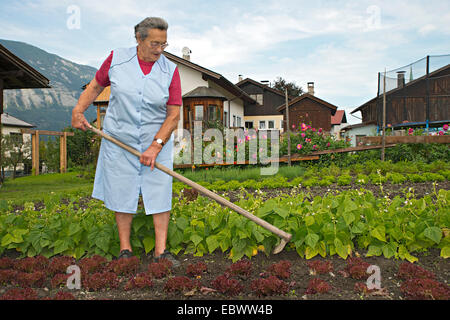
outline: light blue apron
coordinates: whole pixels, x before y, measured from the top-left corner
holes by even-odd
[[[156,61],[149,74],[144,75],[138,62],[137,47],[114,49],[109,75],[111,86],[111,93],[103,127],[104,132],[114,137],[142,153],[152,144],[155,135],[160,129],[166,118],[166,106],[169,96],[169,88],[176,65],[170,61],[163,55]],[[140,192],[143,199],[146,215],[172,210],[172,177],[156,168],[152,172],[149,166],[142,165],[136,156],[107,140],[102,139],[97,165],[92,197],[104,201],[106,208],[117,212],[130,213],[136,213]],[[173,133],[157,156],[156,161],[173,170]]]

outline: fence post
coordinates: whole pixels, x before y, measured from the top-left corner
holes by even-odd
[[[429,89],[429,67],[430,57],[431,56],[427,55],[426,64],[426,131],[428,135],[429,129],[428,124],[430,117],[430,108]]]

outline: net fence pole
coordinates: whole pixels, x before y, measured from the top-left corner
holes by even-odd
[[[386,68],[385,68],[383,84],[383,110],[382,131],[383,129],[382,138],[382,144],[381,157],[381,161],[385,161],[385,144],[386,124]]]

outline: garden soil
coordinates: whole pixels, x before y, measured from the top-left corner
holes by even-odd
[[[352,251],[352,257],[358,256],[368,263],[379,267],[381,274],[381,289],[365,294],[355,291],[355,283],[365,281],[352,279],[345,271],[346,261],[336,255],[324,258],[319,256],[309,260],[300,257],[288,244],[280,254],[276,255],[259,252],[249,260],[252,264],[252,273],[247,277],[233,277],[241,282],[245,290],[238,295],[230,297],[214,290],[212,283],[214,279],[224,274],[232,262],[227,253],[218,252],[201,256],[179,254],[177,258],[181,263],[180,267],[171,269],[171,274],[161,279],[153,279],[153,287],[144,289],[134,289],[127,291],[123,288],[130,277],[122,277],[119,289],[103,289],[97,292],[92,292],[87,290],[51,289],[49,278],[45,287],[36,289],[40,298],[53,297],[58,290],[69,291],[76,299],[85,300],[189,300],[280,300],[403,300],[407,298],[402,293],[400,289],[403,280],[396,276],[400,265],[405,261],[380,257],[365,257],[365,251]],[[262,277],[266,274],[270,266],[283,260],[291,263],[291,274],[288,279],[283,279],[289,286],[288,293],[281,295],[257,296],[251,288],[252,281]],[[378,186],[365,184],[364,189],[370,190],[378,197],[388,196],[393,199],[396,195],[403,196],[410,186],[414,188],[416,199],[428,195],[432,196],[440,189],[449,189],[450,183],[446,181],[435,184],[429,183],[410,183],[402,185],[396,185],[384,184],[382,189]],[[419,260],[415,264],[435,274],[435,280],[448,285],[450,280],[450,265],[446,259],[440,258],[440,249],[431,249],[424,253],[414,254]],[[191,278],[200,282],[200,288],[176,293],[168,293],[164,288],[169,278],[177,276],[188,276],[186,272],[187,266],[201,261],[207,265],[207,271],[200,276]],[[334,193],[351,189],[360,189],[361,186],[334,186],[324,187],[313,187],[308,189],[292,188],[270,189],[264,190],[263,197],[268,198],[299,192],[307,192],[313,197],[318,195],[323,196],[328,193]],[[306,294],[309,281],[314,278],[319,278],[326,281],[332,287],[328,293],[320,294]],[[307,262],[317,260],[332,262],[333,271],[323,274],[315,274],[309,269]],[[152,256],[141,256],[138,273],[147,271],[152,260]],[[232,202],[238,200],[242,195],[239,191],[220,192],[219,194],[229,197]],[[90,200],[90,196],[77,201],[77,206],[84,207]],[[12,251],[7,251],[0,258],[5,256],[16,258],[19,253]],[[0,290],[0,296],[4,294],[12,286],[2,286]],[[36,210],[42,209],[43,203],[36,202]],[[250,193],[257,193],[253,190],[246,190]],[[20,206],[16,206],[15,210],[21,210]]]

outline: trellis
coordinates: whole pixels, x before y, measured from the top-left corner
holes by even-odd
[[[74,136],[74,132],[62,132],[42,130],[21,129],[22,134],[32,134],[32,169],[33,175],[39,175],[39,139],[40,135],[45,135],[60,136],[60,172],[64,174],[67,170],[67,136]]]

